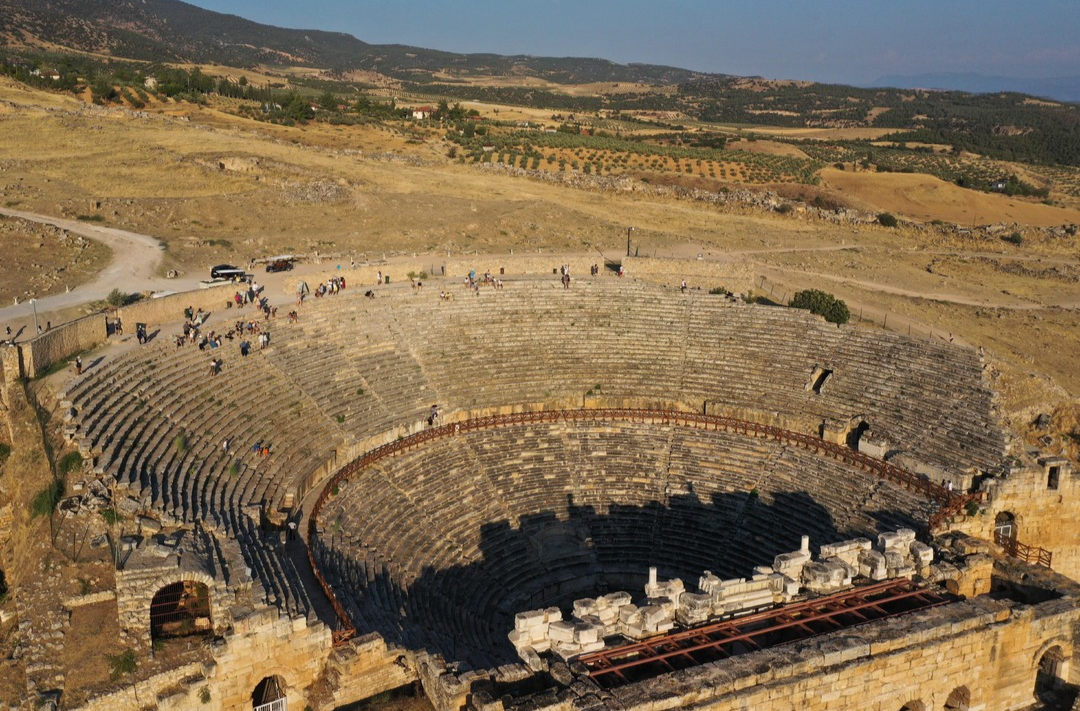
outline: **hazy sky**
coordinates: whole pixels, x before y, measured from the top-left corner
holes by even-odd
[[[398,43],[459,52],[603,57],[620,63],[637,62],[666,64],[709,72],[865,84],[882,75],[936,72],[965,72],[1041,78],[1080,75],[1080,0],[741,0],[359,0],[194,0],[195,5],[278,26],[343,31],[369,43]]]

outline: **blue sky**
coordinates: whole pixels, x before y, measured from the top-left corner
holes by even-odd
[[[1080,0],[745,0],[739,3],[717,0],[193,0],[201,7],[279,26],[343,31],[370,43],[398,43],[461,52],[601,57],[622,63],[637,62],[664,64],[711,72],[849,83],[867,83],[882,75],[939,72],[964,72],[1041,78],[1080,75]]]

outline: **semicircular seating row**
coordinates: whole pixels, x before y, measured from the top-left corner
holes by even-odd
[[[148,508],[179,521],[200,521],[257,548],[244,553],[250,558],[268,558],[250,527],[246,506],[276,507],[332,455],[423,419],[434,402],[446,412],[580,400],[589,389],[611,400],[699,408],[705,400],[745,409],[843,421],[860,414],[922,459],[945,466],[990,468],[998,464],[1005,448],[976,352],[944,344],[922,342],[878,331],[836,327],[804,312],[773,307],[730,305],[721,298],[612,279],[578,280],[570,291],[548,282],[508,282],[505,289],[443,302],[431,291],[399,291],[371,300],[354,290],[303,305],[298,324],[274,321],[272,346],[241,358],[235,341],[211,352],[153,341],[74,381],[66,396],[75,408],[81,449],[94,455],[97,466],[132,487]],[[299,600],[288,609],[303,608],[303,594],[291,582],[264,582],[268,600]],[[815,366],[835,371],[820,395],[806,389]],[[223,330],[246,313],[213,314],[208,327]],[[216,356],[226,361],[220,376],[209,376],[209,359]],[[250,448],[260,442],[271,446],[269,459],[256,455]],[[275,574],[252,560],[254,574]],[[220,445],[225,438],[232,444],[227,454]]]
[[[930,504],[918,496],[831,459],[782,443],[729,433],[624,422],[535,424],[463,433],[381,461],[349,478],[323,508],[312,545],[326,575],[362,632],[377,631],[395,642],[483,665],[507,663],[515,658],[506,638],[515,613],[621,589],[640,590],[652,565],[665,577],[682,577],[691,590],[705,569],[726,578],[750,576],[757,565],[770,565],[776,554],[799,549],[801,535],[809,535],[815,546],[926,523]]]

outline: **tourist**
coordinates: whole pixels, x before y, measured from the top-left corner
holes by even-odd
[[[380,269],[377,273],[377,279],[376,283],[377,285],[381,285],[383,281],[383,275]]]
[[[294,541],[297,539],[297,524],[295,520],[290,520],[288,523],[288,529],[287,540]]]
[[[222,444],[223,453],[228,454],[230,447],[230,441],[227,437],[223,439]]]
[[[76,356],[75,363],[76,374],[81,376],[83,365],[82,360],[80,356]]]

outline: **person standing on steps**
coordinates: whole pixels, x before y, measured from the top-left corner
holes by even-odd
[[[83,366],[81,357],[77,356],[75,360],[75,367],[77,375],[81,375]]]

